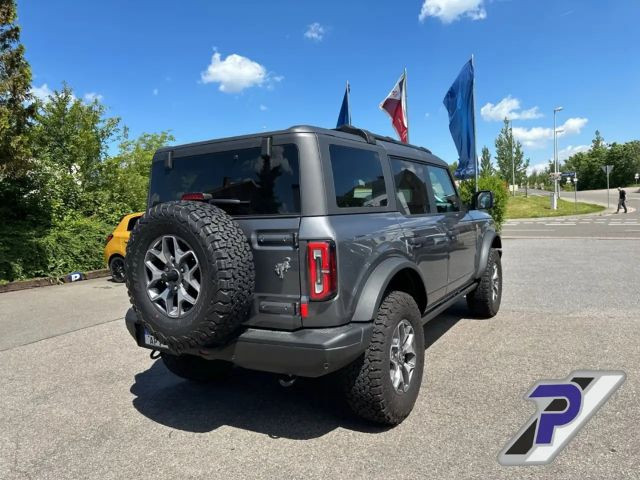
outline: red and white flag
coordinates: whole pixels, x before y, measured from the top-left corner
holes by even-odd
[[[403,73],[396,84],[386,98],[380,104],[380,108],[391,117],[392,125],[403,143],[408,143],[408,137],[407,103],[406,98],[406,73]]]

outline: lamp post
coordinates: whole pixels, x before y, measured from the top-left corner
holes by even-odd
[[[515,196],[515,167],[514,150],[513,139],[512,124],[512,120],[509,120],[510,126],[510,151],[512,163],[512,196],[516,197]]]
[[[557,107],[553,109],[554,127],[553,131],[554,139],[554,165],[555,169],[554,188],[554,195],[555,199],[553,207],[554,207],[554,210],[558,208],[559,188],[558,178],[559,170],[558,162],[557,149],[557,137],[556,120],[556,116],[557,112],[563,110],[563,107]]]

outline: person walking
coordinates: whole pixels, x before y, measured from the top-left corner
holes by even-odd
[[[627,213],[626,200],[626,194],[625,190],[624,190],[619,187],[618,186],[619,198],[618,205],[617,209],[615,213],[619,213],[619,211],[621,207],[624,209],[624,213]]]

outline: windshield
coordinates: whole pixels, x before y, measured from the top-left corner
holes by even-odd
[[[154,162],[152,169],[149,202],[150,206],[163,202],[180,199],[184,193],[199,192],[211,194],[215,204],[234,215],[261,215],[300,214],[298,149],[294,144],[273,146],[271,159],[262,159],[260,148],[242,149],[175,158],[173,169],[166,169],[163,162]],[[215,199],[234,200],[233,203],[215,203]]]

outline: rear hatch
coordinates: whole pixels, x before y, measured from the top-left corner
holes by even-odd
[[[299,156],[297,145],[291,143],[279,144],[274,140],[270,158],[261,156],[260,137],[249,140],[205,144],[177,148],[170,153],[166,151],[156,154],[152,167],[148,206],[171,200],[180,200],[185,193],[199,192],[212,195],[211,202],[231,215],[242,228],[252,247],[256,274],[254,305],[246,324],[258,327],[282,329],[294,329],[302,327],[299,312],[300,294],[300,258],[298,246],[300,219]]]

